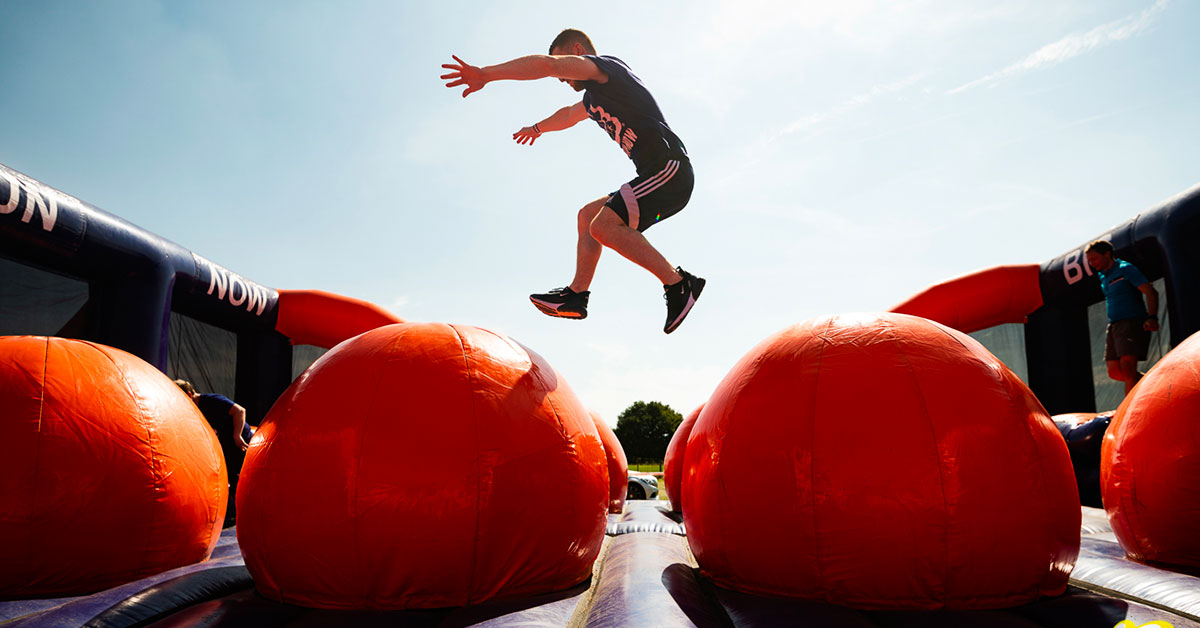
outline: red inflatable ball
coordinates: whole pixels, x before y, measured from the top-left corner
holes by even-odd
[[[564,590],[587,579],[604,537],[610,490],[604,451],[593,420],[567,384],[540,356],[504,336],[473,327],[435,323],[407,323],[383,326],[345,341],[316,361],[275,403],[253,440],[241,473],[237,497],[239,543],[260,594],[274,600],[311,607],[342,609],[394,609],[462,606]]]
[[[591,411],[590,415],[596,427],[605,451],[609,483],[609,513],[619,514],[623,512],[628,489],[628,466],[627,459],[620,442],[613,430],[602,418],[598,413]]]
[[[98,591],[208,558],[217,542],[225,514],[228,486],[224,462],[216,437],[193,402],[162,373],[139,358],[116,349],[83,341],[32,336],[0,337],[0,540],[0,598],[77,595]]]
[[[1101,450],[1101,487],[1104,505],[1113,531],[1127,554],[1135,559],[1200,567],[1200,441],[1200,334],[1195,334],[1171,351],[1143,377],[1119,407],[1106,433]]]
[[[676,512],[682,512],[682,501],[681,486],[683,474],[683,455],[686,449],[688,439],[695,423],[705,404],[701,404],[688,415],[684,419],[674,433],[669,443],[665,456],[663,470],[664,482],[667,494],[672,510]]]
[[[1081,511],[1066,445],[1044,409],[1022,381],[972,338],[931,321],[902,314],[859,314],[816,319],[786,329],[753,348],[722,381],[695,422],[684,456],[683,515],[688,541],[703,573],[720,585],[745,592],[817,600],[867,609],[967,609],[1007,607],[1063,592],[1079,551]]]

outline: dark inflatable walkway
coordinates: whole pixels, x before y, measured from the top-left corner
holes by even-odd
[[[1134,627],[1164,621],[1176,628],[1200,628],[1200,578],[1126,560],[1102,510],[1084,507],[1081,552],[1066,594],[1012,609],[962,612],[862,611],[817,602],[756,597],[715,587],[700,577],[677,515],[666,511],[665,502],[630,501],[623,515],[609,515],[606,541],[589,582],[559,593],[514,603],[422,611],[366,612],[317,610],[277,603],[259,596],[241,558],[234,529],[225,530],[210,561],[173,570],[86,597],[0,603],[0,621],[7,628],[84,626],[102,628],[149,626],[157,628],[254,626],[258,627],[377,626],[426,627],[550,627],[625,628],[632,627],[763,628],[798,626],[817,628],[919,627],[928,628],[959,626],[985,627],[1110,628],[1129,620]]]

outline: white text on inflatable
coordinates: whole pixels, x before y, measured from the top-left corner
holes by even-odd
[[[1083,279],[1086,276],[1092,276],[1093,272],[1087,262],[1083,248],[1069,253],[1064,261],[1063,272],[1068,285],[1072,285]]]
[[[25,208],[20,220],[25,223],[30,223],[35,213],[40,216],[42,229],[48,232],[53,230],[57,217],[58,205],[53,194],[44,195],[29,185],[23,185],[5,172],[0,169],[0,179],[7,183],[8,191],[8,197],[0,206],[0,215],[6,215],[17,211],[22,190],[24,191],[26,202]]]
[[[247,311],[262,315],[269,298],[267,289],[243,278],[196,255],[196,259],[208,268],[210,280],[206,295],[215,295],[220,300],[225,300],[235,307],[245,306]]]

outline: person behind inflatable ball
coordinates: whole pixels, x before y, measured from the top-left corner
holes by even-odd
[[[236,513],[234,501],[239,475],[253,430],[246,420],[246,412],[243,407],[221,394],[211,393],[199,394],[190,382],[178,378],[174,383],[191,398],[216,434],[226,462],[230,486],[227,513],[225,523],[226,527],[234,522]]]
[[[1124,382],[1124,390],[1127,395],[1143,374],[1137,370],[1137,361],[1146,359],[1151,333],[1159,330],[1157,315],[1159,293],[1136,266],[1113,256],[1113,246],[1108,241],[1098,240],[1088,245],[1085,251],[1088,265],[1096,272],[1105,298],[1107,317],[1105,360],[1110,378]]]

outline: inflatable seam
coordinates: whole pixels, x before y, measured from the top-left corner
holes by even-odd
[[[352,537],[352,545],[354,549],[354,563],[360,566],[363,564],[363,554],[360,541],[359,526],[360,505],[359,500],[359,479],[364,458],[363,450],[373,413],[365,413],[366,418],[363,422],[359,436],[357,446],[356,464],[354,468],[354,476],[350,479],[349,483],[353,491],[350,533]],[[377,399],[383,384],[383,377],[384,369],[377,369],[375,373],[377,379],[371,399]],[[370,596],[369,587],[362,587],[359,607],[364,608],[369,606],[367,600]],[[393,342],[399,341],[398,337]],[[282,585],[280,589],[282,596]]]
[[[707,435],[703,454],[710,457],[709,466],[712,470],[712,479],[721,487],[716,519],[719,531],[717,538],[721,539],[722,545],[727,537],[727,529],[725,517],[732,511],[729,502],[727,486],[725,482],[725,467],[720,462],[725,446],[730,439],[730,425],[717,423]],[[707,554],[712,557],[709,562],[716,560],[718,556],[726,571],[733,572],[733,566],[727,558],[725,551],[715,552],[710,549]],[[749,378],[745,378],[736,384],[735,390],[740,392],[750,384]],[[689,447],[685,448],[685,460],[691,448],[690,443],[697,430],[694,424],[693,433],[688,436]],[[763,362],[766,353],[759,353],[751,363],[755,365]],[[723,399],[737,398],[735,394],[731,393]],[[711,463],[715,454],[716,464]],[[724,431],[719,433],[715,432],[719,428]],[[728,404],[724,407],[728,413]],[[755,369],[748,369],[751,373]],[[699,424],[699,416],[696,423]],[[692,485],[694,481],[687,484]]]
[[[149,468],[154,484],[154,493],[161,496],[166,490],[165,481],[156,465],[157,457],[154,444],[155,430],[145,422],[145,417],[149,414],[143,406],[142,400],[134,391],[125,372],[107,352],[101,349],[101,345],[91,342],[81,341],[102,355],[112,364],[114,369],[121,377],[121,383],[139,408],[143,410],[140,423],[145,426],[147,435],[146,445],[149,449]],[[151,539],[157,542],[157,537],[155,525],[162,503],[156,499],[145,526]],[[147,542],[143,555],[140,569],[130,571],[134,573],[144,573],[149,562],[148,556],[155,543]]]
[[[1117,480],[1128,485],[1128,490],[1122,492],[1119,498],[1120,514],[1125,521],[1124,527],[1130,543],[1137,552],[1139,559],[1145,560],[1147,556],[1141,543],[1140,534],[1135,532],[1143,529],[1142,525],[1133,521],[1141,516],[1137,505],[1139,500],[1137,499],[1138,487],[1135,474],[1131,472],[1131,463],[1126,463]],[[1119,440],[1115,449],[1117,457],[1121,455],[1126,441],[1131,430],[1125,427],[1118,436]],[[1132,416],[1137,399],[1133,398],[1122,417],[1122,424],[1126,421],[1125,417]],[[1127,449],[1123,456],[1130,456]]]
[[[823,361],[824,351],[829,344],[828,336],[837,318],[832,316],[827,323],[824,333],[819,336],[821,340],[821,347],[818,355],[813,386],[813,392],[809,416],[812,417],[809,444],[811,449],[809,477],[813,531],[812,543],[813,550],[812,554],[815,558],[817,575],[822,587],[821,596],[827,602],[831,602],[831,590],[826,577],[820,549],[818,518],[818,505],[816,497],[816,446],[817,412],[816,408],[820,390],[821,365]]]
[[[587,468],[580,459],[578,450],[567,431],[557,408],[543,379],[539,375],[538,380],[546,395],[546,399],[557,422],[564,441],[568,446],[569,455],[575,460],[576,465],[582,468]],[[577,501],[569,500],[568,505],[569,520],[574,521],[579,519],[578,514]],[[569,563],[562,561],[558,570],[555,574],[555,581],[561,581]],[[609,491],[605,490],[605,511],[607,511],[608,495]],[[605,470],[607,473],[607,460],[605,459]],[[531,371],[533,366],[532,355],[531,357]],[[603,446],[601,442],[601,450]]]
[[[43,360],[43,369],[38,410],[38,417],[34,468],[33,484],[30,488],[32,493],[30,503],[29,540],[36,538],[35,523],[38,519],[37,506],[37,498],[40,491],[38,486],[40,467],[40,450],[43,436],[42,431],[42,422],[44,415],[44,408],[46,401],[46,383],[48,375],[48,368],[51,338],[45,336],[45,348]],[[31,543],[27,542],[24,546],[30,561],[34,560],[36,553]]]
[[[1050,474],[1043,455],[1036,455],[1035,459],[1040,471],[1042,489],[1041,494],[1043,504],[1042,513],[1049,513],[1054,509],[1054,503],[1050,494]],[[1049,595],[1048,583],[1054,574],[1058,561],[1054,560],[1046,571],[1036,593],[1040,596]],[[1038,445],[1038,440],[1034,435],[1030,424],[1027,419],[1023,424],[1024,432],[1031,445],[1030,451],[1042,453],[1042,448]],[[1012,394],[1012,388],[1009,382],[1002,382],[1008,395],[1010,404],[1015,404],[1016,400]],[[1048,534],[1051,538],[1050,547],[1057,547],[1058,545],[1055,541],[1056,532],[1050,526],[1046,526]],[[1078,545],[1075,556],[1078,561]]]
[[[1036,456],[1036,462],[1041,472],[1043,505],[1042,512],[1049,513],[1054,505],[1049,494],[1048,470],[1041,455]],[[1013,394],[1011,383],[999,372],[992,370],[996,382],[1004,389],[1010,408],[1015,407],[1017,400]],[[1037,588],[1037,596],[1048,595],[1048,582],[1054,573],[1053,564],[1046,572]],[[1027,420],[1023,425],[1025,433],[1032,445],[1031,451],[1039,451],[1038,440],[1034,436]],[[969,351],[972,350],[961,339],[943,329],[938,328],[942,333]],[[1056,545],[1051,538],[1051,546]],[[1048,533],[1053,537],[1053,532]]]
[[[258,550],[261,572],[270,576],[269,580],[275,588],[278,596],[278,601],[286,603],[287,597],[283,586],[275,576],[274,563],[274,559],[267,559],[274,553],[269,551],[261,551],[270,544],[274,544],[277,536],[269,534],[264,536],[260,536],[260,549]],[[272,519],[274,513],[282,511],[278,507],[275,494],[270,492],[261,499],[266,504],[271,504],[270,508],[264,507],[252,512],[262,521],[261,529],[269,530],[273,530],[277,529],[277,522]],[[272,439],[268,440],[264,438],[260,441],[260,446],[261,452],[255,454],[256,460],[261,460],[260,464],[267,469],[278,435],[278,431],[271,432]],[[296,392],[292,397],[293,399],[304,393],[305,381],[299,381],[304,379],[304,373],[302,373],[300,378],[298,378],[299,383],[293,382],[292,385],[297,387]],[[288,416],[292,411],[291,404],[281,407],[281,420]],[[245,551],[240,549],[241,544],[239,540],[238,546],[244,558],[246,554]],[[235,511],[238,507],[236,494],[235,493]],[[260,430],[265,422],[265,416],[259,426]],[[263,588],[256,587],[261,593]],[[242,470],[245,471],[245,463]],[[249,452],[247,452],[247,459],[249,456]],[[309,371],[306,369],[305,374]]]
[[[481,498],[483,472],[481,456],[475,455],[475,482],[476,486],[474,516],[475,521],[472,540],[471,561],[468,573],[471,575],[467,585],[465,604],[469,605],[474,602],[474,589],[476,570],[476,564],[479,551]],[[461,350],[464,364],[464,370],[467,377],[467,394],[471,404],[472,427],[475,439],[475,451],[479,452],[479,422],[476,401],[475,387],[473,383],[474,373],[466,347],[467,343],[455,325],[447,324],[457,339]]]
[[[951,566],[950,531],[950,510],[946,497],[945,464],[939,439],[918,372],[914,367],[899,337],[894,332],[895,326],[887,321],[886,327],[909,372],[920,394],[921,405],[926,418],[935,452],[939,477],[939,487],[942,498],[943,508],[943,515],[942,528],[945,553],[944,572],[949,579]],[[944,579],[941,583],[941,601],[943,607],[950,607],[950,589],[948,580]],[[937,324],[933,323],[934,328],[944,333]]]

